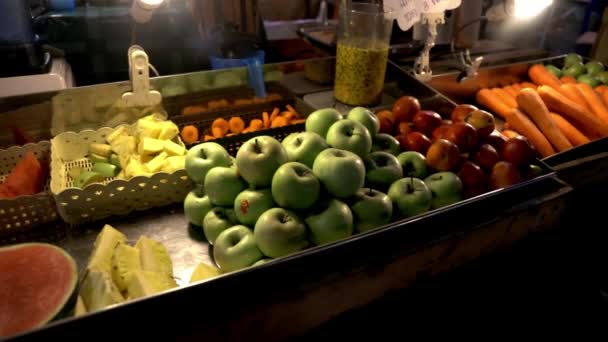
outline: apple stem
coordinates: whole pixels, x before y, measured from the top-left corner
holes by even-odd
[[[369,188],[368,189],[368,195],[372,196],[373,195],[373,191],[371,187]]]
[[[260,147],[257,139],[254,139],[254,144],[256,152],[259,153],[261,152],[261,148]]]
[[[410,194],[414,192],[414,187],[413,178],[415,177],[411,176],[410,179],[410,183],[409,183],[407,188],[407,192]]]

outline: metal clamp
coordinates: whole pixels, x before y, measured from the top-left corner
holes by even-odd
[[[145,52],[139,45],[133,45],[128,49],[130,76],[130,80],[132,85],[132,92],[125,92],[122,96],[122,105],[129,107],[140,107],[155,106],[161,103],[162,97],[158,91],[154,90],[150,90],[150,83],[149,72],[150,66],[147,54]]]
[[[430,50],[434,47],[437,35],[437,26],[445,23],[444,12],[438,12],[436,13],[423,13],[421,17],[421,24],[427,25],[428,31],[424,47],[419,57],[415,59],[414,69],[415,77],[422,81],[430,81],[432,77],[432,71],[430,65]]]

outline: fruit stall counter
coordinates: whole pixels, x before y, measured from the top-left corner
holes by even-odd
[[[277,81],[287,92],[276,91],[281,99],[271,98],[258,104],[245,90],[238,99],[223,82],[228,78],[199,73],[154,80],[153,85],[162,87],[169,109],[167,122],[157,108],[118,112],[109,99],[124,90],[125,83],[84,88],[38,97],[51,112],[37,114],[51,117],[53,124],[45,134],[62,138],[66,128],[90,133],[119,119],[128,124],[97,136],[89,134],[79,152],[64,150],[59,166],[70,187],[69,199],[58,201],[59,215],[65,220],[78,219],[77,226],[53,222],[2,239],[3,244],[44,240],[62,248],[78,263],[80,290],[66,292],[64,298],[80,293],[75,309],[76,315],[22,333],[21,340],[63,338],[96,331],[96,338],[113,338],[117,331],[126,336],[179,339],[210,338],[241,340],[243,335],[274,339],[295,336],[349,310],[369,303],[397,289],[408,287],[420,276],[439,274],[530,235],[557,226],[567,210],[572,189],[524,145],[517,159],[490,147],[492,132],[474,121],[454,124],[478,131],[492,158],[478,158],[469,145],[470,130],[444,138],[434,138],[431,146],[399,141],[391,136],[402,129],[392,114],[405,116],[423,142],[453,111],[455,104],[389,62],[381,104],[371,110],[323,105],[328,91],[326,81],[318,82],[317,92],[296,97],[288,82]],[[104,213],[120,214],[93,219],[91,214],[72,216],[70,200],[83,202],[91,211],[102,204],[96,196],[118,196],[107,185],[116,182],[128,196],[121,208],[108,207]],[[184,166],[191,182],[199,184],[176,204],[153,205],[146,188],[176,193],[177,180],[167,178]],[[313,84],[316,75],[307,78],[305,62],[270,67],[300,75]],[[300,146],[307,135],[319,148],[312,159],[289,146]],[[330,170],[343,162],[360,172],[341,173],[339,178]],[[469,182],[464,164],[489,182]],[[294,201],[295,187],[319,190]],[[262,164],[253,155],[264,151],[275,157]],[[277,227],[284,225],[298,238],[287,239]],[[200,93],[195,102],[183,106],[187,93]],[[392,160],[399,167],[380,170],[382,160]],[[75,172],[68,166],[78,162],[85,167]],[[270,206],[249,195],[272,199]],[[334,64],[334,59],[322,59],[314,63]],[[306,180],[294,183],[290,172]],[[13,273],[27,283],[26,272]],[[171,327],[166,329],[132,329],[136,327]],[[52,147],[53,162],[57,160],[57,146]],[[65,278],[67,289],[76,276]],[[363,199],[369,200],[369,207],[362,206]],[[238,242],[243,248],[230,250]],[[97,95],[99,104],[89,102]],[[149,178],[160,180],[151,186]],[[246,225],[255,226],[255,235]],[[203,95],[215,93],[213,100]],[[391,213],[383,211],[390,203]],[[238,72],[230,77],[240,80]],[[89,312],[81,310],[84,302]]]

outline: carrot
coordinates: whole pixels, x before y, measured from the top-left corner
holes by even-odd
[[[601,95],[602,94],[608,89],[608,86],[601,84],[603,85],[599,85],[593,88],[597,93]]]
[[[282,116],[277,116],[272,120],[271,127],[271,128],[280,127],[288,125],[288,122],[286,118]]]
[[[242,134],[250,133],[254,131],[250,128],[252,127],[248,127],[244,129],[241,133]]]
[[[512,130],[504,130],[501,132],[507,139],[514,138],[520,136],[520,134]]]
[[[559,88],[562,83],[556,76],[551,73],[541,64],[535,64],[528,70],[528,74],[531,80],[535,83],[540,86],[545,85],[549,86],[559,91]]]
[[[291,112],[295,114],[297,113],[293,107],[289,104],[287,104],[286,107],[287,111]]]
[[[264,127],[262,120],[258,119],[254,119],[252,120],[251,121],[249,127],[251,131],[255,131],[263,129]]]
[[[556,125],[573,145],[576,146],[582,145],[590,142],[590,139],[588,138],[578,130],[576,128],[560,115],[554,113],[550,113],[551,118],[552,118]]]
[[[514,83],[510,86],[517,92],[518,92],[523,88],[521,84],[519,83]]]
[[[506,121],[503,125],[503,130],[512,130],[512,129],[511,125],[507,122]]]
[[[579,83],[576,87],[579,89],[593,113],[608,125],[608,110],[600,97],[588,84],[584,83]]]
[[[212,110],[227,107],[230,105],[228,101],[225,99],[222,99],[218,100],[212,100],[207,103],[207,106],[209,110]]]
[[[481,105],[487,108],[491,111],[500,116],[505,120],[509,114],[511,110],[497,95],[493,93],[490,89],[485,88],[478,91],[476,95],[476,101]]]
[[[229,128],[232,133],[240,133],[245,128],[245,124],[243,120],[240,117],[236,116],[235,117],[231,117],[228,123],[229,123]]]
[[[576,84],[578,83],[576,79],[570,76],[562,76],[560,79],[561,82],[567,84]]]
[[[560,88],[560,93],[572,101],[573,101],[584,108],[590,113],[592,113],[591,108],[587,103],[581,92],[575,84],[563,84]]]
[[[205,143],[207,141],[213,140],[216,138],[213,136],[209,135],[205,135],[204,138]]]
[[[517,97],[518,93],[518,92],[513,86],[509,85],[502,88],[513,98]]]
[[[263,124],[264,128],[270,128],[270,121],[269,116],[267,112],[263,112]]]
[[[508,106],[512,108],[513,108],[517,107],[517,103],[515,99],[516,98],[512,96],[503,89],[501,88],[493,88],[492,91],[494,93]]]
[[[525,88],[537,89],[537,86],[535,84],[528,82],[522,82],[521,85],[522,89]]]
[[[192,144],[197,142],[199,139],[199,131],[197,127],[193,125],[187,125],[182,128],[181,133],[181,137],[184,142],[188,144]]]
[[[221,137],[225,136],[228,132],[230,128],[229,124],[226,120],[222,118],[219,118],[214,120],[211,127],[212,127],[212,132],[213,136],[217,137]]]
[[[298,124],[303,123],[307,120],[305,119],[296,119],[292,121],[291,122],[292,126],[294,124]]]
[[[517,101],[521,109],[523,109],[533,120],[541,131],[558,151],[563,151],[572,148],[573,146],[557,127],[549,115],[549,111],[536,90],[526,89],[521,91],[517,97]]]
[[[519,132],[521,132],[539,152],[544,158],[555,153],[555,151],[547,139],[527,116],[517,109],[516,108],[511,110],[510,114],[507,117],[507,122]]]
[[[234,106],[238,106],[249,105],[253,103],[253,101],[252,99],[242,98],[243,99],[238,99],[234,100]]]
[[[278,109],[280,108],[274,107],[272,112],[270,116],[270,122],[272,122],[277,115],[279,115],[280,110]]]
[[[204,106],[199,105],[195,105],[193,106],[188,106],[183,108],[181,114],[184,115],[188,115],[197,114],[206,111],[206,107]]]
[[[588,136],[596,137],[602,137],[608,135],[608,125],[594,115],[588,112],[582,107],[569,99],[549,86],[542,86],[538,88],[539,94],[549,109],[559,113],[576,126]]]
[[[604,104],[608,106],[608,91],[605,91],[605,92],[601,94],[601,97],[604,103]]]

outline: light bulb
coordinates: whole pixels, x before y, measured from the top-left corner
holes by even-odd
[[[536,16],[553,3],[553,0],[514,0],[514,17],[518,19],[528,19]]]

